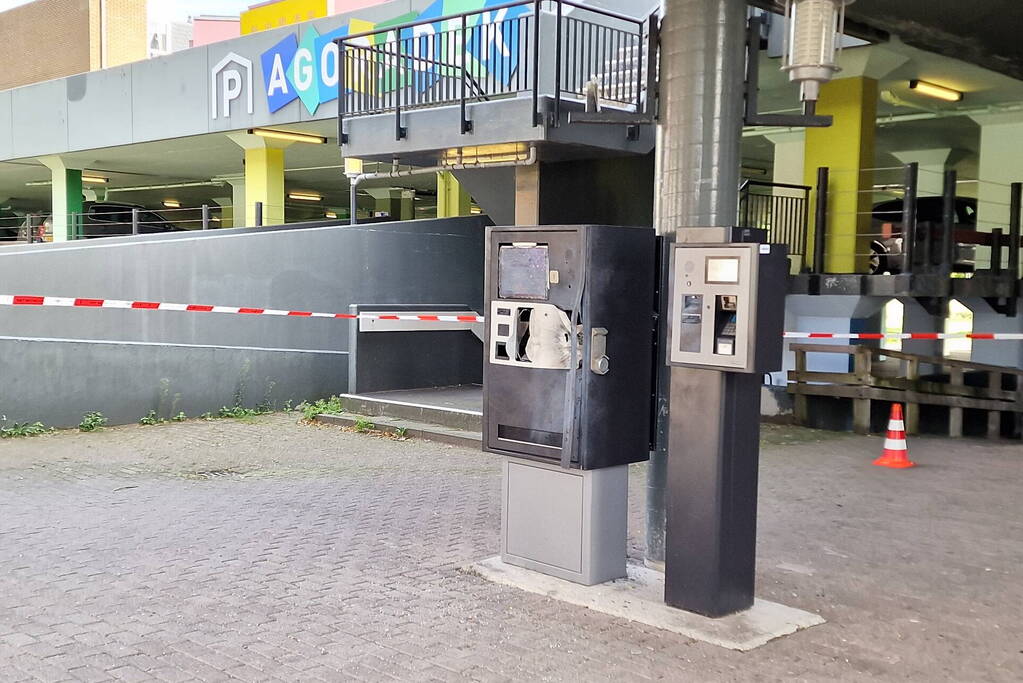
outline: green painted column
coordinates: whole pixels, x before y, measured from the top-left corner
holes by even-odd
[[[82,169],[69,168],[64,160],[57,156],[41,157],[39,161],[51,170],[51,210],[53,229],[53,241],[60,242],[75,239],[80,233],[80,215],[83,209],[82,182]]]
[[[470,214],[471,204],[471,198],[451,172],[447,171],[437,173],[437,218],[465,216]]]

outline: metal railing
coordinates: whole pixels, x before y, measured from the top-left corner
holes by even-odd
[[[646,92],[652,91],[648,36],[650,20],[636,18],[566,0],[521,0],[492,7],[365,32],[339,39],[339,140],[343,145],[349,140],[343,126],[344,118],[394,112],[395,137],[399,140],[407,136],[401,112],[420,108],[460,105],[462,134],[473,131],[468,104],[532,93],[534,126],[543,123],[539,100],[541,93],[554,95],[554,108],[551,125],[560,126],[562,99],[585,99],[592,90],[604,105],[636,112],[646,111]]]
[[[806,253],[809,195],[811,188],[807,186],[753,180],[747,179],[740,185],[738,220],[740,227],[758,228],[767,231],[770,242],[787,245],[789,256],[805,257]]]
[[[1005,276],[1012,280],[1019,280],[1023,223],[1023,183],[1003,184],[980,180],[959,180],[955,170],[935,171],[921,169],[916,162],[902,166],[861,169],[818,169],[815,196],[812,273],[832,273],[825,258],[828,240],[841,239],[856,245],[853,256],[869,259],[869,274],[911,274],[970,277],[977,275]],[[959,195],[960,184],[983,184],[991,194],[1004,196],[1007,201]],[[836,189],[833,176],[844,173],[866,174],[873,182],[861,178],[858,189]],[[849,194],[857,194],[856,210],[836,213],[828,205],[839,196],[848,198]],[[921,192],[921,173],[940,174],[940,189],[935,187],[935,177],[928,178],[931,192]],[[980,220],[977,209],[1003,209],[994,213],[995,219]],[[850,226],[844,232],[831,229],[828,222],[839,218]]]

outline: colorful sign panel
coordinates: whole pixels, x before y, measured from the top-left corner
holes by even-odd
[[[335,39],[377,30],[375,35],[356,40],[354,44],[368,46],[392,44],[399,39],[398,32],[385,29],[415,22],[424,22],[413,27],[399,30],[402,44],[412,49],[411,59],[404,72],[403,83],[398,83],[395,68],[382,68],[379,82],[373,84],[374,91],[379,92],[412,85],[420,90],[429,89],[442,75],[456,73],[464,61],[477,74],[484,74],[496,68],[495,78],[506,83],[516,71],[520,37],[517,22],[506,21],[529,13],[529,6],[511,7],[487,12],[487,8],[503,4],[507,0],[437,0],[421,12],[405,14],[377,24],[354,18],[346,25],[322,35],[310,24],[298,34],[289,35],[261,55],[263,82],[270,113],[276,112],[298,98],[309,114],[314,114],[320,104],[337,99],[340,75],[339,52]],[[495,24],[494,29],[470,31],[464,45],[459,31],[455,39],[441,37],[447,31],[455,31],[462,26],[461,19],[442,21],[441,17],[472,11],[480,12],[467,19],[467,27]],[[347,91],[358,90],[364,85],[349,79]],[[387,66],[388,57],[380,56],[381,63]]]

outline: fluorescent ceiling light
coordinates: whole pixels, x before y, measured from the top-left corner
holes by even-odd
[[[951,102],[957,102],[962,100],[964,96],[962,92],[949,88],[920,80],[911,80],[909,85],[910,89],[921,94],[935,98]]]
[[[332,219],[334,219],[338,218],[337,212],[329,211],[325,213],[325,218]]]
[[[109,182],[109,178],[91,174],[82,174],[82,182],[94,184],[106,184]]]
[[[258,128],[256,129],[249,129],[248,133],[267,138],[281,140],[314,144],[324,144],[328,141],[326,137],[309,134],[269,129]]]
[[[293,192],[286,195],[291,199],[295,200],[317,202],[322,201],[322,196],[314,193]]]
[[[163,201],[162,203],[165,208],[180,208],[180,203],[178,200],[168,199]]]

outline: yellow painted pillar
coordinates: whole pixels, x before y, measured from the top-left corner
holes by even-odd
[[[470,215],[471,198],[451,172],[446,171],[437,173],[437,218],[443,218]]]
[[[246,226],[256,226],[256,202],[262,202],[262,225],[282,225],[285,221],[284,204],[285,200],[284,185],[284,149],[272,147],[254,147],[245,150],[245,158]]]
[[[877,80],[865,77],[837,79],[823,86],[817,113],[833,115],[832,127],[806,129],[804,183],[815,187],[818,167],[828,167],[830,171],[825,266],[827,272],[840,273],[866,272],[870,245],[873,175],[875,152],[875,130],[878,94]],[[808,255],[814,252],[812,228],[808,237]],[[810,216],[815,215],[811,205]]]

